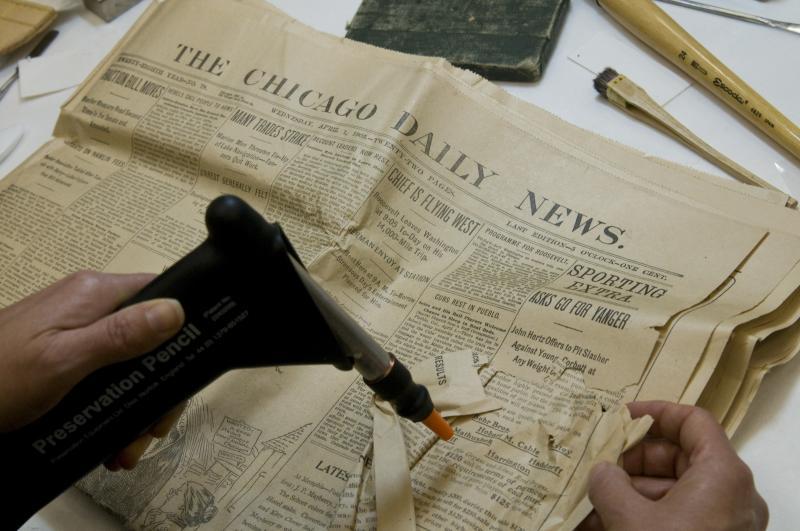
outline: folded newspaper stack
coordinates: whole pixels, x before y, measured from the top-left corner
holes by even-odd
[[[2,182],[0,197],[0,304],[9,304],[75,270],[160,271],[204,239],[203,207],[218,194],[233,192],[282,225],[315,278],[378,339],[409,365],[434,371],[432,387],[462,384],[445,370],[460,350],[469,369],[476,365],[490,411],[465,407],[471,394],[461,391],[452,412],[457,437],[445,444],[403,423],[410,474],[405,503],[411,500],[411,520],[396,518],[393,500],[375,500],[374,483],[385,477],[374,452],[370,394],[354,375],[322,367],[236,371],[223,377],[195,398],[174,431],[151,448],[136,471],[125,474],[92,473],[80,486],[136,529],[192,527],[237,529],[401,526],[554,529],[575,524],[590,510],[585,497],[588,471],[597,460],[614,460],[647,429],[618,406],[634,399],[664,399],[705,405],[733,432],[767,370],[793,356],[800,340],[800,216],[785,206],[786,195],[732,183],[649,157],[570,125],[441,60],[397,54],[315,32],[257,0],[168,0],[155,3],[63,108],[52,140]]]

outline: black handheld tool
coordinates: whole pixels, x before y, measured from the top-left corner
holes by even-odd
[[[16,431],[0,435],[0,451],[7,459],[7,475],[14,478],[15,485],[6,496],[5,524],[20,525],[36,511],[147,430],[157,419],[228,370],[239,368],[307,364],[331,364],[344,371],[355,367],[378,395],[391,402],[399,414],[414,421],[422,421],[447,439],[449,427],[435,410],[425,387],[414,383],[407,369],[368,335],[311,279],[279,225],[268,222],[238,197],[222,196],[210,203],[205,216],[209,237],[198,247],[167,270],[123,306],[166,296],[180,301],[187,316],[183,330],[151,352],[134,359],[99,369],[80,382],[60,403],[42,417]]]

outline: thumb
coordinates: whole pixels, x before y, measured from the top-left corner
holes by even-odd
[[[179,302],[174,299],[155,299],[136,304],[113,313],[85,327],[71,330],[65,348],[75,356],[80,372],[87,374],[103,366],[122,361],[148,352],[178,332],[183,324],[185,317],[184,312]]]
[[[589,497],[606,530],[611,531],[636,528],[635,519],[636,515],[641,515],[648,501],[639,494],[632,485],[630,476],[620,467],[608,462],[600,462],[592,468],[589,484]]]

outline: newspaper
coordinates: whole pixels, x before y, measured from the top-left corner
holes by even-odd
[[[7,305],[77,269],[160,272],[204,240],[203,212],[209,201],[221,194],[238,194],[270,220],[280,222],[313,277],[382,344],[410,366],[421,369],[449,351],[489,361],[479,372],[485,395],[502,406],[459,416],[452,442],[436,442],[401,420],[411,481],[396,488],[413,496],[414,524],[422,528],[555,529],[574,527],[591,509],[585,497],[589,469],[600,460],[613,461],[646,430],[646,423],[630,421],[621,405],[633,399],[654,398],[704,403],[732,430],[738,424],[765,370],[792,357],[799,343],[800,229],[797,212],[782,207],[786,196],[719,180],[638,153],[574,127],[439,59],[403,55],[317,33],[258,0],[167,0],[155,2],[63,107],[53,139],[0,183],[0,304]],[[373,469],[370,451],[374,437],[371,393],[355,375],[324,366],[231,371],[194,398],[173,432],[152,446],[134,472],[111,474],[98,469],[79,486],[135,529],[262,529],[266,528],[387,527],[409,513],[410,503],[375,503],[376,485],[387,477]]]

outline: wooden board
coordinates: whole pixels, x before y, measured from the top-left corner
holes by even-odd
[[[0,0],[0,55],[9,53],[28,42],[48,27],[56,19],[56,11],[51,7],[22,0]]]

